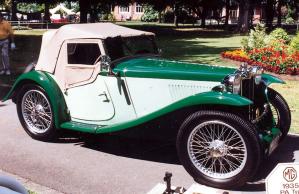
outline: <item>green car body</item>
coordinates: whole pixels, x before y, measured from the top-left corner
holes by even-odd
[[[32,83],[37,84],[44,88],[47,93],[52,104],[55,118],[55,127],[58,128],[70,129],[78,131],[94,133],[107,133],[122,130],[139,125],[171,112],[187,107],[199,105],[215,105],[238,106],[247,106],[253,103],[250,99],[228,92],[211,91],[197,94],[185,98],[147,115],[136,119],[111,125],[103,126],[81,125],[78,123],[71,123],[71,118],[63,95],[56,82],[47,72],[37,71],[33,70],[20,76],[15,82],[12,88],[3,100],[4,101],[14,97],[24,84]],[[135,77],[148,78],[167,79],[184,80],[207,81],[219,82],[219,85],[226,75],[233,73],[236,69],[225,67],[217,67],[183,62],[179,62],[164,60],[157,58],[150,58],[146,59],[143,58],[139,59],[132,59],[118,65],[113,71],[118,72],[120,77]],[[284,84],[284,81],[270,74],[263,74],[262,78],[267,86],[273,83],[277,83]]]
[[[291,116],[287,104],[280,94],[268,87],[272,83],[284,84],[281,79],[269,74],[264,74],[260,68],[243,66],[239,69],[167,60],[159,57],[152,33],[133,30],[107,23],[101,24],[67,25],[53,32],[49,32],[44,35],[39,60],[33,69],[21,75],[16,81],[4,100],[12,99],[17,105],[18,115],[25,130],[33,139],[48,140],[54,137],[58,129],[66,129],[96,134],[109,133],[126,130],[156,121],[174,129],[172,133],[177,136],[176,143],[180,160],[186,169],[195,180],[201,183],[222,188],[231,188],[242,185],[255,173],[263,154],[270,154],[287,134],[289,129]],[[114,29],[112,35],[108,35],[104,28]],[[54,56],[45,54],[52,49]],[[67,34],[70,30],[74,34]]]

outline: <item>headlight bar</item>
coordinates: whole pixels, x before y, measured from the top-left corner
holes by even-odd
[[[256,66],[255,66],[248,68],[246,63],[243,63],[237,71],[236,70],[234,74],[231,74],[225,77],[222,83],[225,84],[226,88],[227,91],[235,94],[239,94],[241,89],[242,81],[244,79],[250,79],[254,76],[255,84],[260,84],[260,83],[262,79],[263,68]]]

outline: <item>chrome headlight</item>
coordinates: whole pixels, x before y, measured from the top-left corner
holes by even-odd
[[[241,89],[241,75],[239,74],[230,74],[232,75],[228,75],[224,80],[224,84],[226,85],[226,89],[227,91],[235,94],[239,94]]]
[[[251,74],[254,76],[255,84],[259,85],[262,79],[263,69],[263,68],[255,66],[253,68],[252,66]]]

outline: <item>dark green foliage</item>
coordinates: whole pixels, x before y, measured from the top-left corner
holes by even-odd
[[[173,23],[174,21],[174,12],[169,10],[167,11],[163,14],[163,22],[166,23]]]

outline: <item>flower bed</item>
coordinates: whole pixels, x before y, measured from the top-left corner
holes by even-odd
[[[226,51],[221,53],[222,57],[237,61],[249,63],[247,64],[251,65],[256,65],[264,68],[265,70],[279,74],[299,75],[299,52],[297,51],[290,54],[287,53],[287,48],[281,47],[281,49],[277,50],[272,47],[266,47],[257,49],[250,50],[247,54],[244,50],[240,49],[231,51]]]

